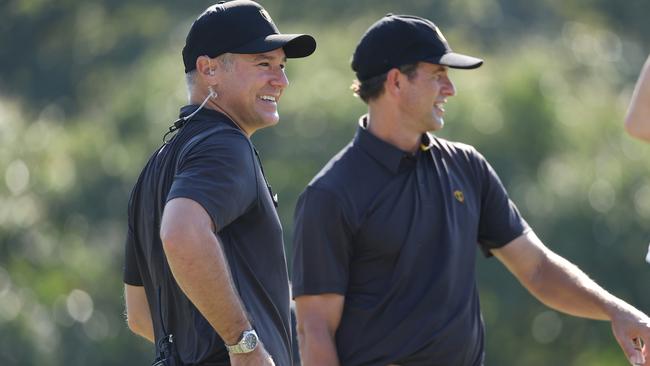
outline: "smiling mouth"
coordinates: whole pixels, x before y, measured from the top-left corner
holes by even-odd
[[[444,102],[440,102],[438,103],[434,103],[434,107],[439,111],[442,113],[446,112],[445,111],[444,106]]]
[[[277,103],[277,98],[275,96],[269,95],[263,95],[258,98],[262,100],[264,100],[262,101]]]

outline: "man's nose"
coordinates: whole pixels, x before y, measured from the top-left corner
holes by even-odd
[[[441,93],[442,94],[446,96],[455,96],[456,92],[455,86],[451,80],[448,76],[445,76],[443,82]]]
[[[284,88],[288,86],[289,82],[285,72],[284,69],[279,69],[275,74],[274,78],[271,80],[271,84],[275,87],[279,87]]]

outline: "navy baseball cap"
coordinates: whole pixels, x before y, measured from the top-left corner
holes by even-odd
[[[299,58],[308,56],[314,52],[316,47],[316,41],[312,36],[304,34],[281,34],[266,10],[254,1],[246,0],[235,0],[230,2],[222,1],[206,9],[193,23],[186,39],[182,54],[186,73],[196,69],[196,59],[203,55],[215,57],[225,53],[240,53],[244,54],[263,53],[282,47],[287,58]]]
[[[362,37],[357,46],[352,58],[352,68],[355,72],[359,81],[364,81],[387,72],[393,68],[408,64],[423,62],[444,65],[452,68],[467,69],[477,68],[483,64],[482,59],[453,52],[444,36],[436,25],[429,20],[415,16],[387,14],[371,26]]]

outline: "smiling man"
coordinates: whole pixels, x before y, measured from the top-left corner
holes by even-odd
[[[471,146],[438,138],[428,133],[443,128],[444,106],[456,91],[448,73],[450,68],[471,69],[479,67],[483,60],[453,52],[437,27],[428,20],[413,16],[388,15],[374,24],[363,36],[353,55],[352,66],[358,79],[353,86],[356,93],[368,106],[368,114],[360,118],[357,135],[310,183],[301,196],[296,209],[293,262],[293,293],[295,297],[301,358],[306,366],[328,365],[479,366],[484,363],[484,331],[475,276],[475,253],[478,246],[486,256],[495,256],[541,301],[558,310],[578,316],[611,321],[614,334],[631,362],[647,365],[633,340],[650,341],[650,321],[646,315],[602,289],[577,268],[545,247],[521,216],[494,171],[483,157]]]
[[[127,317],[129,329],[156,344],[157,365],[288,365],[292,364],[289,289],[281,227],[275,208],[276,201],[264,176],[260,160],[249,138],[259,129],[277,124],[279,120],[278,103],[288,82],[284,69],[287,58],[307,57],[316,49],[315,39],[308,35],[281,35],[267,12],[254,1],[236,0],[211,6],[195,20],[190,30],[182,53],[191,104],[181,108],[180,117],[169,130],[177,133],[155,152],[143,170],[131,194],[128,212],[128,230],[124,276]]]

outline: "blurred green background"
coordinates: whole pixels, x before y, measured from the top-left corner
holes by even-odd
[[[349,67],[350,54],[364,30],[386,12],[418,14],[436,21],[456,50],[486,58],[484,67],[471,71],[451,71],[459,94],[448,103],[446,126],[439,136],[475,145],[493,164],[526,219],[551,248],[571,260],[610,291],[650,312],[650,294],[644,281],[650,269],[643,259],[650,236],[650,147],[623,134],[622,119],[638,72],[650,48],[650,3],[646,0],[542,0],[527,2],[512,0],[346,0],[261,0],[282,31],[313,33],[320,45],[311,58],[290,61],[287,68],[291,84],[280,103],[281,123],[276,127],[258,132],[253,138],[262,156],[269,179],[280,198],[279,210],[290,251],[295,200],[306,184],[329,158],[350,140],[365,106],[348,90],[353,77]],[[127,198],[139,171],[187,99],[180,51],[192,20],[211,3],[206,1],[46,0],[0,1],[0,365],[149,365],[153,347],[129,332],[124,324],[121,274]],[[487,333],[487,365],[628,365],[606,323],[572,318],[547,309],[523,290],[497,260],[480,260],[478,278]]]

